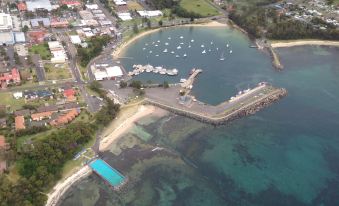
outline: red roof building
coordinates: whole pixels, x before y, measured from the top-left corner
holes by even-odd
[[[17,4],[17,7],[19,11],[27,11],[27,7],[25,2],[21,2]]]
[[[63,28],[68,27],[69,23],[66,19],[55,19],[55,18],[51,20],[51,24],[49,25],[53,28]]]
[[[9,149],[9,145],[10,144],[6,143],[5,137],[2,135],[0,135],[0,150],[8,150]]]
[[[25,128],[25,123],[24,116],[16,116],[15,119],[15,129],[18,130],[25,129],[26,127]]]
[[[65,97],[74,96],[76,93],[74,89],[70,88],[71,89],[65,89],[63,93]]]
[[[0,83],[2,86],[4,82],[6,84],[11,83],[20,83],[21,81],[20,75],[19,71],[15,68],[14,68],[10,71],[12,72],[1,73],[0,76]]]
[[[80,113],[79,109],[73,109],[69,111],[65,114],[60,116],[56,119],[50,122],[51,125],[53,126],[57,126],[69,123],[70,122],[76,118],[79,114]]]
[[[47,32],[42,30],[37,30],[35,31],[30,31],[28,32],[28,36],[30,40],[30,42],[35,43],[41,43],[43,42]]]
[[[80,5],[82,4],[78,1],[74,0],[62,0],[60,1],[61,5],[66,5],[70,7],[82,6]]]

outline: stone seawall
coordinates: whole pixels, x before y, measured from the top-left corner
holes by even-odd
[[[175,108],[161,103],[156,102],[152,100],[146,99],[144,103],[153,105],[171,112],[176,114],[197,120],[206,123],[214,125],[222,125],[234,120],[245,116],[254,114],[260,110],[276,102],[282,98],[287,95],[287,90],[282,88],[281,89],[277,89],[264,97],[253,102],[247,104],[241,107],[242,108],[235,109],[223,114],[219,114],[216,116],[207,116],[194,111],[192,111],[188,108],[183,109],[179,108]]]

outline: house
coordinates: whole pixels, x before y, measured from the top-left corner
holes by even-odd
[[[81,40],[79,36],[80,35],[71,35],[69,36],[72,43],[75,44],[81,44]]]
[[[81,3],[79,1],[73,0],[61,0],[60,3],[62,5],[66,5],[70,8],[77,7],[81,6]]]
[[[14,112],[14,115],[17,116],[29,116],[31,112],[30,111],[29,109],[25,109],[23,110],[19,110]]]
[[[37,31],[30,31],[27,33],[31,43],[41,43],[43,42],[47,32],[45,31],[39,30],[35,30]]]
[[[15,99],[19,99],[23,97],[23,92],[15,92],[14,91],[13,96]]]
[[[106,79],[113,79],[118,77],[122,77],[123,75],[123,73],[120,67],[119,66],[115,66],[104,68],[100,68],[97,66],[92,65],[91,68],[92,72],[94,75],[96,80],[99,81]]]
[[[19,2],[18,4],[17,2],[17,7],[20,12],[27,11],[27,7],[25,2]]]
[[[12,31],[7,31],[9,32],[0,32],[0,44],[3,45],[11,45],[15,44],[15,42],[14,35]]]
[[[47,111],[49,112],[45,112],[35,113],[31,115],[31,119],[34,121],[40,121],[44,119],[51,119],[52,114],[55,112],[52,111]]]
[[[5,118],[0,118],[0,128],[4,128],[7,127],[7,119]]]
[[[14,38],[16,43],[25,43],[26,41],[26,40],[24,32],[14,32]]]
[[[52,28],[64,28],[68,27],[69,23],[67,20],[68,19],[61,19],[61,18],[59,19],[55,18],[51,20],[51,24],[50,24]]]
[[[141,17],[145,17],[148,18],[161,16],[164,14],[159,10],[149,11],[143,10],[145,11],[137,11],[137,12]]]
[[[66,97],[70,96],[74,96],[76,93],[76,91],[72,88],[68,89],[65,89],[63,93],[64,96]]]
[[[21,130],[26,128],[25,125],[25,121],[24,116],[16,116],[15,119],[15,130]]]
[[[50,27],[51,25],[50,19],[48,18],[34,18],[36,19],[31,19],[30,22],[31,22],[31,26],[34,28],[37,28],[42,26],[46,28]]]
[[[20,74],[18,70],[15,68],[14,68],[10,71],[12,72],[8,72],[2,73],[0,75],[0,82],[1,84],[4,83],[7,85],[7,84],[14,83],[16,84],[21,82]]]
[[[42,106],[37,108],[37,112],[46,112],[50,111],[52,112],[56,112],[58,111],[58,107],[54,105],[49,105],[51,106]]]
[[[76,108],[72,109],[65,114],[64,115],[60,115],[57,119],[51,121],[50,124],[53,126],[57,126],[66,124],[72,121],[79,115],[80,111],[80,109],[74,109]]]
[[[4,136],[2,135],[0,135],[0,151],[5,151],[9,149],[10,149],[10,147],[9,143],[6,143],[6,140]]]

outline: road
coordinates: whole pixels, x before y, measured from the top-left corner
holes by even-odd
[[[39,54],[35,54],[33,55],[32,56],[32,61],[35,65],[36,72],[37,78],[39,82],[44,82],[46,80],[45,73],[45,72],[41,58]]]

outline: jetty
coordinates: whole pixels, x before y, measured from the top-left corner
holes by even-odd
[[[188,79],[181,84],[181,88],[182,87],[185,89],[192,89],[194,81],[198,74],[202,72],[202,70],[200,69],[192,69],[191,75],[190,75]]]
[[[181,95],[180,91],[182,91],[182,85],[174,86],[167,89],[162,89],[159,92],[159,88],[150,88],[146,90],[146,97],[144,103],[153,105],[169,111],[173,113],[194,119],[206,123],[214,125],[220,125],[242,117],[253,114],[279,100],[287,95],[287,90],[283,88],[276,88],[265,82],[261,82],[256,87],[239,92],[235,97],[231,97],[230,99],[218,105],[211,105],[198,101],[194,96],[188,95]]]

